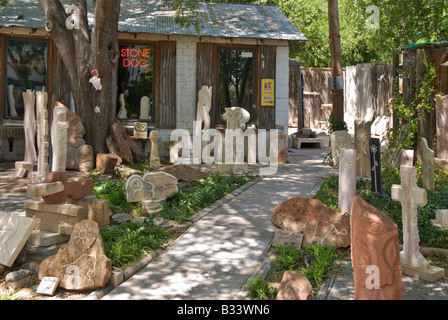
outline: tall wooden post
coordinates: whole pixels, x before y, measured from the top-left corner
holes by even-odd
[[[339,29],[338,2],[337,0],[328,0],[329,35],[330,41],[331,58],[332,66],[332,77],[335,79],[343,76],[342,65],[341,47]],[[334,89],[332,92],[332,102],[333,104],[332,115],[343,120],[344,118],[344,90],[336,90],[336,84]]]

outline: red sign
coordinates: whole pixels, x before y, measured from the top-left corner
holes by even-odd
[[[150,58],[150,49],[122,49],[121,52],[121,56],[123,61],[122,63],[123,67],[145,67],[149,64],[148,63],[147,59],[144,58]]]

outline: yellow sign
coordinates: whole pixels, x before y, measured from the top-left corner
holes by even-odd
[[[274,83],[274,79],[262,79],[261,98],[261,106],[267,106],[274,107],[275,105],[275,98]]]

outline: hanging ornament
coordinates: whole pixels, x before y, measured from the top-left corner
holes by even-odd
[[[92,84],[96,90],[101,90],[102,88],[101,83],[101,79],[99,77],[99,73],[97,69],[93,69],[91,72],[92,78],[89,80]]]

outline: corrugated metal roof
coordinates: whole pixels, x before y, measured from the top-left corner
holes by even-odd
[[[200,35],[205,36],[272,39],[305,41],[307,39],[286,17],[277,6],[255,5],[226,3],[200,2],[198,12],[200,16]],[[183,29],[174,20],[175,11],[171,10],[170,0],[122,0],[119,27],[120,32],[160,34],[196,35],[196,31],[193,26]],[[9,0],[7,7],[0,7],[0,26],[16,26],[36,28],[43,28],[45,23],[45,15],[37,0]],[[62,0],[63,4],[67,5],[70,0]]]

